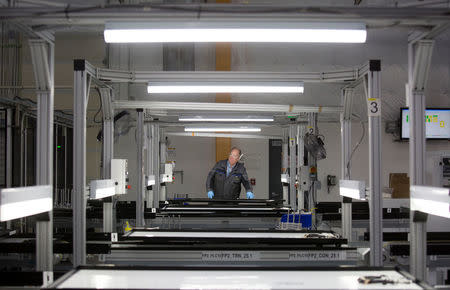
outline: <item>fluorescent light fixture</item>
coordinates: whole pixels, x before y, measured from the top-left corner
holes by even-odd
[[[35,186],[11,188],[5,188],[0,190],[0,221],[6,221],[29,216],[45,212],[51,211],[53,207],[53,193],[52,186],[48,185],[43,186]]]
[[[365,186],[365,181],[351,180],[339,180],[339,187],[340,195],[342,196],[351,198],[359,200],[364,200],[366,199]]]
[[[227,22],[211,21],[203,21],[153,22],[122,22],[106,23],[104,33],[105,43],[154,43],[177,42],[243,42],[278,43],[282,42],[291,43],[364,43],[366,40],[366,27],[364,23],[337,23],[277,22],[269,22],[231,21]]]
[[[181,81],[171,82],[166,81],[164,82],[149,82],[147,90],[149,94],[182,93],[180,94],[201,93],[304,93],[304,86],[302,81],[294,82],[290,81],[282,82],[267,82],[245,81],[236,81],[210,82],[212,81],[198,82]]]
[[[450,218],[450,189],[448,188],[433,187],[423,186],[411,186],[410,189],[411,196],[410,200],[411,206],[411,210],[418,211],[447,218]]]
[[[112,196],[116,195],[115,194],[115,182],[111,179],[106,179],[102,180],[92,180],[90,183],[90,199],[100,199]]]
[[[184,130],[186,132],[260,132],[261,128],[257,127],[241,126],[229,127],[231,126],[225,127],[221,127],[217,126],[219,127],[185,127]]]
[[[275,118],[268,116],[215,116],[180,116],[178,121],[193,122],[273,122]]]

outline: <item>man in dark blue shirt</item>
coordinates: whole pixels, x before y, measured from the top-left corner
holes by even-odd
[[[241,191],[241,183],[243,184],[246,190],[246,195],[248,199],[254,198],[253,190],[248,178],[247,172],[243,163],[238,162],[242,156],[240,148],[233,147],[227,160],[222,160],[216,163],[216,164],[209,173],[206,182],[206,188],[209,198],[230,200],[233,199],[238,199]]]

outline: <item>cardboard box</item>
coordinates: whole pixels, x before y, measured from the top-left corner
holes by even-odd
[[[407,174],[408,173],[390,173],[389,178],[389,187],[393,189],[392,194],[392,198],[409,198],[410,196],[410,180]]]

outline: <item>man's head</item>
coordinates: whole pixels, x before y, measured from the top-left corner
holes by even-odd
[[[233,147],[230,152],[228,159],[228,161],[231,166],[234,166],[239,160],[241,156],[241,150],[239,148],[235,147]]]

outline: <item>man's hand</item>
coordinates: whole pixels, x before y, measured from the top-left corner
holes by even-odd
[[[254,194],[251,192],[247,192],[246,195],[247,195],[247,199],[253,199],[254,198]]]
[[[214,192],[212,191],[208,191],[207,196],[208,194],[208,198],[212,199],[214,196]]]

